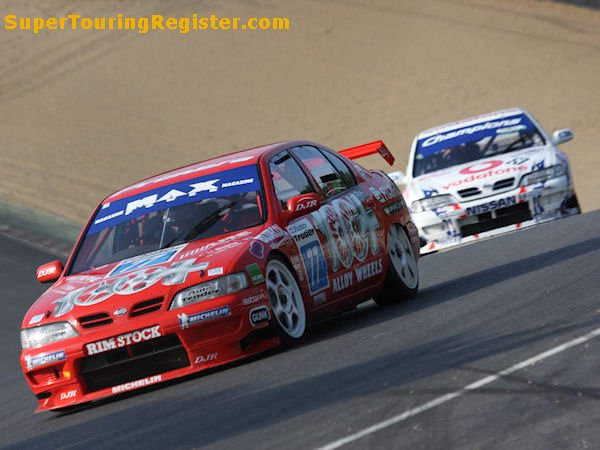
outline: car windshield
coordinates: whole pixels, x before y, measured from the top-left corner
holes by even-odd
[[[482,122],[462,128],[430,135],[417,141],[413,167],[413,176],[417,177],[435,171],[500,154],[507,153],[545,144],[545,140],[539,131],[527,116],[523,114],[519,114],[499,119]]]
[[[102,204],[87,230],[71,266],[70,274],[78,273],[110,263],[186,242],[208,238],[254,226],[262,223],[264,214],[261,186],[256,165],[249,165],[167,185],[117,200]]]

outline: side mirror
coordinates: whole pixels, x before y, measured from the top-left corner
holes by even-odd
[[[574,135],[571,129],[562,129],[554,132],[553,135],[552,141],[554,145],[558,145],[564,143],[573,139]]]
[[[316,210],[320,207],[320,200],[317,194],[313,193],[308,193],[295,196],[291,198],[287,201],[288,216],[290,220],[306,214]]]
[[[39,267],[36,272],[36,277],[39,283],[47,283],[56,281],[58,279],[64,268],[62,262],[57,260],[45,264]]]

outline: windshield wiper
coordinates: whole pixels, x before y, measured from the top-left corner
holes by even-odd
[[[170,247],[180,240],[185,241],[190,240],[205,231],[217,222],[222,211],[235,205],[238,201],[233,201],[217,209],[192,226],[191,228],[179,234],[174,238],[165,244],[160,246],[159,249],[162,249]]]

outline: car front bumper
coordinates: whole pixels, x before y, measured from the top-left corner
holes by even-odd
[[[420,213],[412,213],[413,219],[418,228],[422,241],[421,254],[426,254],[480,239],[520,229],[540,223],[557,219],[572,214],[564,208],[565,201],[573,194],[570,187],[567,176],[561,176],[536,185],[522,186],[494,195],[467,201],[463,200],[458,203]]]
[[[206,301],[171,311],[159,311],[121,322],[118,329],[112,325],[95,329],[80,336],[51,344],[40,348],[22,350],[21,361],[26,380],[39,401],[36,412],[64,408],[149,386],[251,356],[279,345],[279,338],[264,337],[256,332],[269,326],[267,319],[254,324],[250,317],[252,312],[262,308],[271,309],[264,284],[228,296]]]

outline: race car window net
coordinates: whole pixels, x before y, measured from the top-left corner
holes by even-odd
[[[546,141],[539,131],[526,115],[519,114],[500,119],[483,122],[450,131],[446,131],[428,136],[417,141],[413,166],[413,177],[418,176],[485,158],[537,146],[545,145]]]
[[[318,150],[314,147],[310,146],[302,146],[291,150],[302,162],[312,175],[317,182],[325,197],[330,197],[345,191],[353,184],[348,184],[354,180],[350,179],[340,173],[328,159]]]
[[[295,196],[307,193],[315,192],[315,191],[308,178],[300,166],[291,156],[288,151],[283,151],[274,156],[270,161],[269,165],[275,193],[283,209],[287,210],[287,201],[291,198]]]
[[[78,273],[116,261],[187,242],[208,238],[254,226],[263,222],[263,196],[257,166],[251,165],[228,170],[164,186],[102,205],[91,222],[74,258],[69,273]]]

